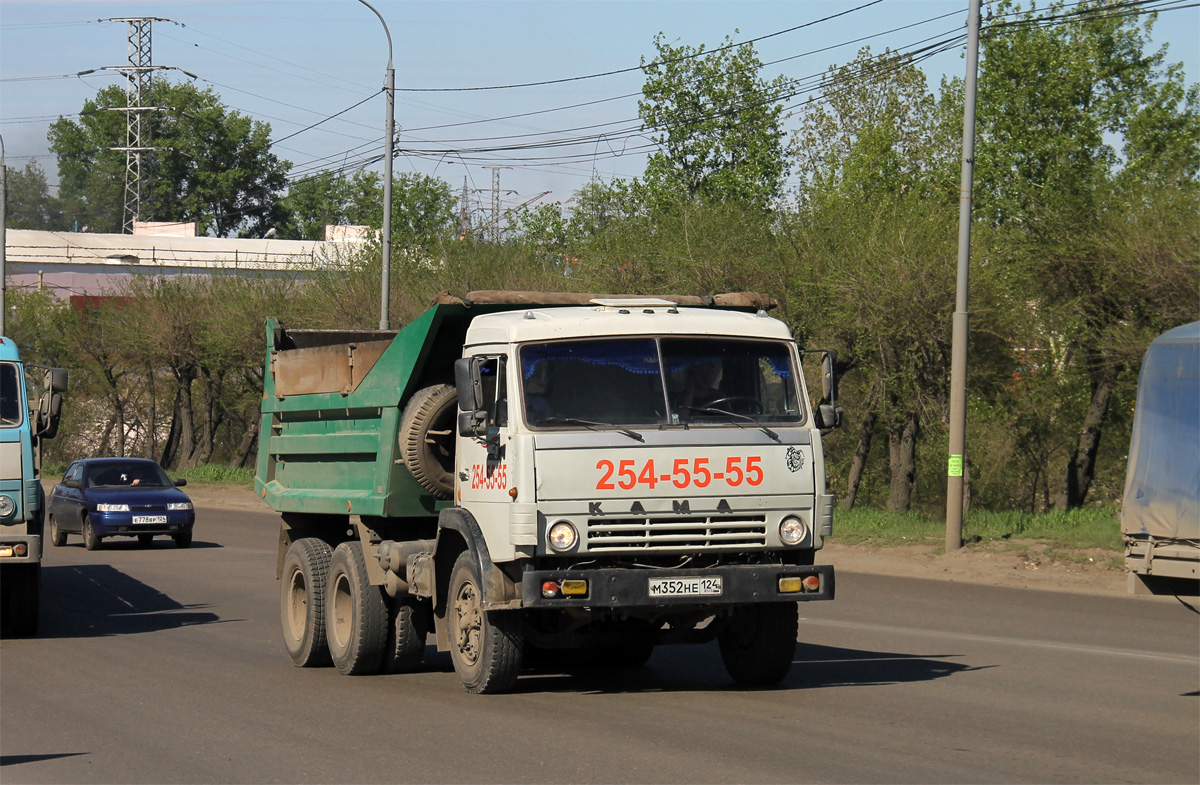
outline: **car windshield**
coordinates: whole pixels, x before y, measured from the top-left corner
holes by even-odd
[[[519,350],[525,417],[531,427],[661,426],[691,424],[728,424],[732,422],[799,424],[804,417],[789,345],[780,341],[703,337],[638,337],[577,340],[525,345]]]
[[[91,467],[88,473],[87,487],[111,487],[150,488],[173,487],[174,483],[158,465],[145,463],[107,463]]]

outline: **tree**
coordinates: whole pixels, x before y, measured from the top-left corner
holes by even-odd
[[[1123,377],[1140,355],[1138,345],[1160,325],[1159,312],[1180,310],[1168,302],[1180,298],[1195,304],[1195,257],[1181,257],[1155,246],[1170,238],[1143,234],[1146,256],[1168,259],[1173,288],[1145,286],[1114,249],[1128,246],[1128,229],[1145,221],[1134,221],[1148,200],[1180,201],[1171,194],[1194,188],[1200,153],[1200,110],[1197,87],[1184,87],[1179,67],[1162,68],[1166,51],[1145,52],[1154,15],[1140,18],[1116,13],[1102,0],[1076,4],[1055,3],[1048,10],[1067,19],[1050,25],[1011,2],[1000,3],[998,13],[1016,19],[989,27],[982,39],[976,203],[981,214],[1004,231],[1010,264],[1022,267],[1033,316],[1038,320],[1044,345],[1056,344],[1064,358],[1062,382],[1080,373],[1087,391],[1074,411],[1067,396],[1063,414],[1078,423],[1078,439],[1070,454],[1055,506],[1068,509],[1086,502],[1109,407]],[[1127,238],[1114,246],[1114,232]]]
[[[201,234],[260,236],[287,218],[279,202],[289,164],[270,152],[270,126],[227,109],[213,91],[156,79],[150,86],[148,104],[162,109],[146,113],[154,151],[144,165],[142,220],[196,221]],[[125,146],[125,120],[126,92],[117,85],[100,90],[95,99],[86,101],[78,122],[62,118],[52,124],[49,135],[51,149],[57,154],[61,186],[60,192],[67,220],[89,225],[93,231],[119,232],[123,222],[125,154],[112,149]]]
[[[381,179],[377,173],[359,170],[348,178],[343,173],[323,171],[292,183],[283,202],[284,207],[289,215],[287,226],[279,232],[280,236],[290,239],[325,240],[324,230],[326,225],[369,225],[373,218],[377,223],[381,214],[382,192]]]
[[[6,225],[13,229],[54,230],[64,229],[61,210],[57,199],[51,195],[45,173],[36,161],[30,160],[22,170],[6,166]]]
[[[762,67],[752,44],[733,45],[728,37],[723,46],[708,52],[704,47],[672,46],[660,32],[654,39],[658,57],[641,67],[647,76],[638,113],[660,149],[649,157],[643,181],[656,201],[670,203],[680,200],[738,201],[766,209],[780,193],[788,170],[783,152],[782,99],[790,84],[782,75],[767,83],[759,74]]]

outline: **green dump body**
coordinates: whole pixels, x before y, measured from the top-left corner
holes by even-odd
[[[430,384],[453,383],[453,362],[460,357],[469,320],[487,308],[452,304],[437,304],[397,332],[289,330],[271,318],[266,323],[267,352],[255,488],[272,510],[293,513],[404,517],[435,516],[440,501],[418,484],[400,459],[398,430],[405,403],[415,390]]]
[[[442,294],[429,309],[398,331],[310,330],[289,329],[272,318],[266,324],[267,347],[255,490],[272,509],[281,513],[400,518],[435,517],[439,509],[454,502],[436,498],[415,480],[401,459],[399,430],[405,405],[415,392],[429,385],[454,383],[453,363],[462,356],[467,329],[474,318],[487,313],[553,306],[583,305],[606,295],[516,292],[472,292],[464,300]],[[734,293],[712,297],[665,296],[681,305],[747,310],[772,307],[774,303],[760,294]]]

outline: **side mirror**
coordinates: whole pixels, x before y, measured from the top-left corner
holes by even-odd
[[[828,350],[823,353],[821,368],[822,386],[822,400],[832,403],[836,402],[837,398],[837,380],[835,370],[837,355],[836,351],[832,350]]]
[[[46,370],[43,386],[46,390],[59,393],[65,392],[68,388],[68,371],[60,368],[51,368]]]
[[[460,411],[458,415],[458,432],[459,436],[482,438],[487,435],[487,431],[486,418],[487,414],[485,410],[478,409],[470,411]]]
[[[455,385],[459,410],[463,412],[472,412],[483,408],[483,392],[480,371],[481,358],[472,357],[455,360],[454,367]]]
[[[183,478],[172,478],[174,486],[179,487],[186,486],[189,482]]]
[[[52,439],[56,436],[61,416],[62,402],[62,396],[60,392],[55,392],[48,387],[39,400],[36,424],[36,436],[40,439]]]
[[[821,430],[841,427],[843,414],[843,408],[838,405],[822,403],[817,407],[816,414],[817,425]]]
[[[66,487],[77,489],[81,487],[80,481],[75,479],[65,479],[62,484]]]

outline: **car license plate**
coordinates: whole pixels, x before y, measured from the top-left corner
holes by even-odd
[[[700,596],[718,596],[722,594],[723,589],[721,576],[709,577],[685,577],[649,579],[649,597]]]
[[[136,515],[132,517],[132,524],[165,524],[167,520],[167,515]]]

